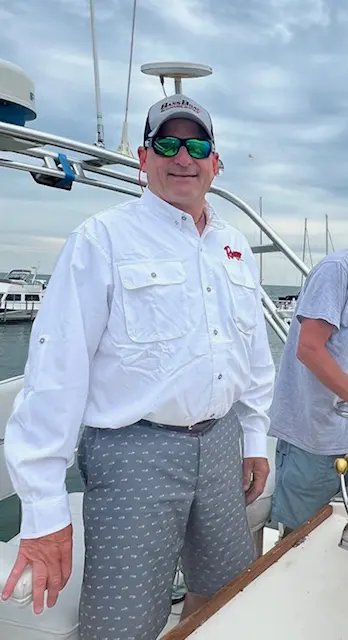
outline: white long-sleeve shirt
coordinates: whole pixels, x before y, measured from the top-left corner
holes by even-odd
[[[272,398],[274,374],[260,298],[257,268],[249,245],[241,233],[217,217],[208,205],[208,224],[200,237],[192,218],[155,196],[147,189],[141,198],[92,216],[70,235],[60,255],[32,330],[22,392],[17,396],[5,435],[5,454],[12,482],[22,502],[22,538],[39,537],[66,527],[71,520],[65,482],[66,464],[73,454],[81,424],[104,428],[122,428],[143,418],[166,424],[190,425],[212,417],[223,417],[233,404],[244,431],[244,456],[267,456],[266,436],[269,426],[267,412]]]

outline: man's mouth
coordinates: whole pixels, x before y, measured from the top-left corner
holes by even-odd
[[[168,175],[174,177],[184,179],[191,179],[197,177],[197,175],[196,174],[192,175],[185,175],[170,173],[168,173]]]

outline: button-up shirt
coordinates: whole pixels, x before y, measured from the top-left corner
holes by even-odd
[[[274,367],[270,353],[259,291],[258,271],[250,248],[242,233],[217,217],[211,206],[207,205],[207,225],[200,236],[192,217],[165,202],[146,189],[141,198],[92,216],[70,235],[58,259],[32,330],[23,389],[17,397],[6,431],[5,454],[12,482],[22,502],[22,538],[38,537],[66,527],[71,521],[65,482],[66,466],[75,449],[81,424],[102,428],[122,428],[144,419],[166,424],[188,426],[207,419],[222,417],[234,406],[244,432],[244,456],[267,456],[266,436],[269,426],[267,411],[271,402],[274,379]]]

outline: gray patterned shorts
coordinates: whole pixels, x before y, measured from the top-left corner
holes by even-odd
[[[200,595],[211,596],[250,565],[255,557],[254,548],[247,522],[242,477],[238,423],[232,411],[203,434],[173,431],[142,422],[117,430],[86,427],[79,446],[78,461],[85,482],[84,511],[86,557],[80,609],[80,639],[88,640],[155,640],[167,621],[171,606],[171,597],[175,570],[180,557],[188,591]]]

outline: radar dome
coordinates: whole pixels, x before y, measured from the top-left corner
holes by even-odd
[[[24,126],[26,122],[36,119],[35,100],[35,93],[34,84],[21,68],[14,64],[4,60],[0,59],[0,121],[11,124]]]

